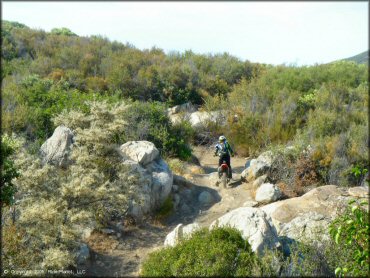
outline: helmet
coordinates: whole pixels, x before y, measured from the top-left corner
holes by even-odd
[[[226,137],[222,135],[222,136],[219,137],[219,141],[222,142],[226,140]]]

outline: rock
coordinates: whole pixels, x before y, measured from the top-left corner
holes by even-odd
[[[188,205],[184,203],[185,204],[182,204],[180,211],[181,209],[181,213],[185,214],[189,214],[191,213],[191,209]]]
[[[242,172],[242,179],[247,181],[250,182],[263,175],[269,170],[272,164],[273,160],[273,155],[271,151],[266,151],[268,152],[263,153],[258,157],[256,159],[252,159],[250,163],[250,167],[249,167]]]
[[[177,225],[175,229],[170,232],[166,237],[164,243],[165,246],[175,246],[179,241],[181,237],[182,239],[182,228],[183,224],[181,223]]]
[[[366,187],[368,191],[369,187],[369,172],[367,172],[363,178],[361,184],[362,187]]]
[[[208,206],[212,204],[213,202],[214,204],[214,199],[212,195],[212,194],[207,191],[204,191],[200,193],[198,197],[198,200],[202,206]]]
[[[171,171],[165,161],[159,157],[143,166],[136,161],[128,160],[123,161],[123,164],[130,166],[130,177],[132,176],[137,179],[140,186],[137,190],[137,198],[134,200],[130,200],[128,214],[138,220],[139,220],[146,214],[161,206],[171,193],[173,182],[173,176]]]
[[[148,213],[152,210],[154,206],[154,202],[152,196],[152,177],[151,173],[142,167],[138,162],[130,160],[123,161],[123,163],[129,166],[131,169],[129,173],[129,179],[132,177],[138,179],[138,183],[140,186],[137,190],[136,199],[129,200],[129,204],[128,215],[133,216],[136,220],[140,220],[144,215]]]
[[[173,176],[172,172],[166,162],[162,159],[158,159],[153,161],[145,166],[146,170],[152,173],[152,193],[151,191],[152,203],[154,208],[158,207],[166,200],[170,193],[172,189],[173,181]]]
[[[195,128],[200,128],[205,126],[209,123],[211,122],[213,123],[217,123],[221,125],[225,124],[226,120],[226,117],[222,114],[225,112],[221,111],[217,111],[205,112],[196,111],[198,112],[191,113],[189,116],[189,121],[192,127]]]
[[[122,145],[120,148],[122,156],[127,159],[128,158],[137,162],[142,165],[146,165],[154,160],[159,157],[159,152],[157,148],[156,148],[154,144],[148,141],[129,141]]]
[[[301,196],[276,202],[260,207],[268,216],[270,216],[273,224],[276,228],[278,233],[283,229],[285,225],[301,215],[308,213],[316,213],[332,219],[336,216],[339,208],[347,205],[349,199],[351,199],[348,195],[345,189],[340,188],[334,185],[328,185],[324,186],[318,187]]]
[[[348,194],[355,197],[364,198],[368,198],[369,196],[369,188],[365,186],[360,186],[356,187],[352,187],[348,189]]]
[[[183,112],[187,113],[191,113],[197,111],[197,109],[192,103],[188,102],[180,105],[177,105],[173,107],[167,109],[167,115],[169,116]]]
[[[178,192],[179,188],[179,186],[175,184],[173,184],[172,188],[173,192]]]
[[[262,256],[264,248],[272,249],[271,248],[279,247],[280,245],[276,231],[273,226],[271,226],[269,217],[267,216],[265,212],[258,208],[246,207],[242,207],[237,209],[233,210],[219,218],[211,224],[210,228],[220,227],[225,226],[229,226],[234,227],[240,231],[244,239],[248,241],[251,246],[252,250],[258,254]]]
[[[104,228],[106,229],[102,229],[101,232],[108,235],[111,235],[115,233],[116,232],[112,229]]]
[[[86,243],[82,243],[77,253],[77,264],[82,265],[84,264],[89,260],[90,256],[90,250]]]
[[[68,156],[73,143],[74,143],[74,136],[71,130],[64,126],[58,126],[54,131],[53,135],[41,146],[40,150],[40,154],[42,158],[43,163],[47,163],[61,167],[67,167],[70,162]]]
[[[283,242],[284,244],[288,243],[292,239],[296,241],[307,242],[316,241],[320,244],[324,244],[325,240],[327,242],[331,239],[327,232],[329,226],[331,222],[331,218],[321,214],[314,212],[305,212],[307,213],[302,213],[289,222],[282,226],[281,230],[279,232],[279,236],[288,239],[288,242]]]
[[[254,207],[258,205],[258,202],[249,200],[250,201],[247,201],[243,203],[243,207]]]
[[[199,223],[194,223],[184,226],[183,224],[179,224],[166,236],[164,244],[166,246],[175,246],[181,240],[185,238],[189,238],[194,232],[200,229]]]
[[[266,181],[267,177],[266,173],[265,175],[258,177],[254,182],[253,180],[253,184],[252,184],[254,188],[258,188],[259,187]]]
[[[178,207],[180,203],[180,198],[179,194],[174,194],[173,198],[173,202],[175,209],[178,208]]]
[[[173,183],[180,186],[185,187],[192,187],[195,185],[190,181],[181,176],[174,174],[173,177]]]
[[[269,183],[264,183],[257,189],[256,194],[255,200],[258,202],[263,203],[268,203],[273,202],[281,198],[282,194],[280,190],[276,185]]]

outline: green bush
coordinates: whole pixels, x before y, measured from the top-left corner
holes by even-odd
[[[370,260],[369,253],[369,242],[370,228],[369,213],[367,208],[368,202],[364,201],[359,204],[353,199],[349,204],[344,213],[333,221],[330,228],[330,233],[336,244],[340,246],[340,248],[352,250],[350,254],[351,256],[346,255],[347,260],[343,261],[337,262],[337,267],[334,273],[339,274],[361,276],[367,276],[369,273]]]
[[[240,232],[233,228],[218,228],[211,230],[205,228],[196,232],[188,239],[182,241],[174,247],[168,247],[151,253],[143,264],[142,267],[141,275],[146,276],[160,276],[164,277],[173,276],[252,276],[254,269],[259,269],[259,262],[257,257],[251,250],[249,243],[242,238]]]
[[[137,140],[146,140],[155,144],[155,145],[163,156],[175,156],[185,160],[191,156],[191,150],[189,144],[188,144],[192,136],[193,131],[190,125],[185,122],[179,125],[173,126],[165,112],[165,105],[158,102],[144,102],[134,101],[129,107],[124,117],[125,121],[133,124],[124,130],[124,136],[126,141]]]
[[[16,152],[17,144],[15,140],[10,137],[6,134],[4,134],[1,139],[1,167],[1,193],[0,198],[1,206],[8,206],[13,204],[13,197],[16,191],[16,188],[12,180],[19,176],[19,173],[13,161],[12,156]]]

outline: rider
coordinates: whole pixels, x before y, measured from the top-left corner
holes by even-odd
[[[216,146],[215,155],[218,155],[219,157],[219,165],[220,167],[224,160],[227,164],[229,168],[228,178],[231,179],[232,177],[232,171],[230,161],[230,154],[233,158],[234,157],[234,153],[230,145],[227,141],[225,135],[224,137],[223,135],[219,137],[219,142]]]

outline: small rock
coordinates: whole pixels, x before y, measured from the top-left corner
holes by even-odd
[[[172,188],[173,192],[178,192],[179,188],[178,185],[174,184],[173,184]]]
[[[204,191],[200,193],[198,197],[198,201],[202,204],[200,205],[204,205],[206,206],[212,204],[214,202],[214,198],[213,198],[212,194],[207,191]]]
[[[248,201],[247,200],[244,204],[243,202],[243,207],[254,207],[259,204],[257,203],[259,202],[254,201],[250,201],[252,200]]]
[[[102,229],[101,232],[105,234],[110,235],[115,233],[113,229]]]
[[[282,195],[281,191],[280,190],[276,185],[270,183],[267,183],[263,184],[257,189],[255,199],[258,202],[264,203],[268,203],[273,202],[279,199]]]

